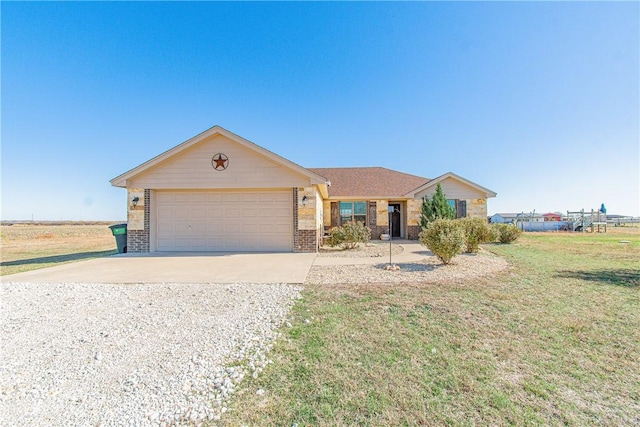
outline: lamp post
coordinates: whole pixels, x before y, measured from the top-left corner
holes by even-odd
[[[391,269],[392,265],[392,221],[394,209],[393,206],[388,206],[389,220],[389,241],[390,245],[389,250],[389,266]]]

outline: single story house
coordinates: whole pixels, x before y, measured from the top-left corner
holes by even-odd
[[[497,213],[493,215],[489,218],[489,223],[515,223],[520,221],[533,222],[543,222],[545,218],[541,215],[536,213]]]
[[[517,221],[532,222],[544,222],[544,217],[540,214],[534,212],[530,212],[528,213],[523,213],[517,214]]]
[[[458,217],[487,217],[487,198],[497,196],[494,192],[449,171],[433,180],[380,167],[344,168],[304,168],[219,126],[215,126],[111,180],[112,186],[127,188],[128,214],[127,252],[196,251],[277,251],[314,252],[318,250],[325,232],[350,220],[362,221],[372,229],[372,239],[388,232],[390,217],[393,237],[417,239],[420,229],[420,210],[423,196],[431,196],[439,183]]]
[[[512,222],[510,218],[508,217],[506,218],[501,215],[505,215],[504,214],[496,213],[494,214],[488,218],[490,223],[508,223]]]

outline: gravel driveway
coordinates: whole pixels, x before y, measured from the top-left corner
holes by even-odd
[[[47,425],[131,425],[196,424],[205,420],[215,420],[226,411],[225,402],[244,375],[257,375],[268,362],[266,355],[276,337],[276,330],[285,320],[290,307],[299,296],[300,288],[283,284],[148,284],[140,285],[102,284],[22,284],[2,283],[1,288],[0,426]]]

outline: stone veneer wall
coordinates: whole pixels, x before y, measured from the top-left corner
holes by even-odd
[[[487,199],[467,199],[467,217],[476,218],[487,218]]]
[[[299,230],[299,214],[298,197],[299,189],[294,187],[292,190],[293,192],[293,237],[293,252],[317,252],[318,248],[318,230]]]
[[[144,193],[144,230],[127,230],[127,246],[126,251],[133,253],[143,253],[150,252],[150,190],[145,188]]]

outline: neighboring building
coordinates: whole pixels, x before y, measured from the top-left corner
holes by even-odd
[[[560,214],[554,213],[547,213],[542,215],[544,219],[544,221],[560,221],[562,220],[562,216]]]
[[[497,213],[489,217],[489,222],[492,223],[508,223],[511,221],[508,221],[504,216],[503,218],[502,214]]]
[[[536,222],[544,222],[545,218],[540,214],[536,213],[530,213],[523,213],[517,214],[517,221]]]
[[[519,213],[497,213],[490,217],[490,222],[493,223],[514,223],[519,219],[521,214]]]
[[[128,192],[128,225],[127,248],[129,252],[182,251],[279,251],[312,252],[318,249],[325,231],[351,220],[364,221],[372,230],[372,239],[389,230],[389,207],[393,207],[392,220],[392,233],[394,237],[417,239],[420,228],[420,215],[422,198],[433,194],[439,183],[458,217],[487,217],[487,198],[495,197],[496,193],[450,172],[432,180],[380,167],[350,168],[304,168],[220,127],[216,126],[111,180],[113,186],[126,188]]]
[[[514,223],[518,221],[522,221],[543,222],[545,218],[541,215],[536,213],[496,213],[489,218],[489,222],[494,223]]]

